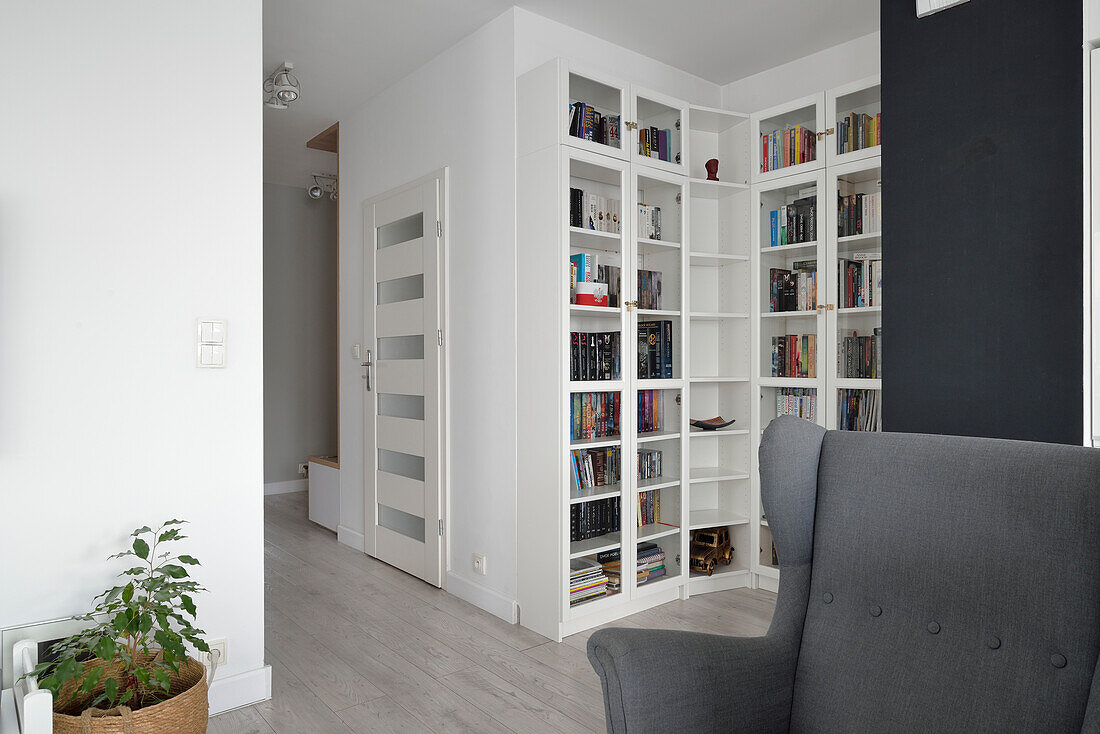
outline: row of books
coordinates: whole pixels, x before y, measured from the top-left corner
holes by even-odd
[[[662,275],[661,271],[637,270],[637,279],[638,308],[645,309],[660,310],[662,306]]]
[[[592,106],[580,101],[571,104],[569,110],[569,135],[579,138],[619,148],[621,133],[620,122],[621,116],[601,113]]]
[[[882,431],[881,396],[880,391],[874,390],[843,389],[838,391],[838,426],[839,430],[860,431]]]
[[[637,456],[638,463],[637,472],[637,478],[640,480],[650,479],[663,476],[662,459],[662,453],[660,450],[642,449],[637,449]]]
[[[638,232],[639,237],[655,240],[662,240],[662,226],[661,207],[654,205],[638,204],[639,225]]]
[[[639,322],[637,327],[638,335],[638,379],[671,379],[673,375],[673,359],[674,355],[673,338],[673,322],[669,320]]]
[[[776,377],[809,378],[816,378],[816,335],[812,334],[776,336],[771,338],[771,376]]]
[[[792,270],[771,268],[769,272],[770,279],[769,288],[771,312],[813,311],[817,306],[816,269],[817,262],[812,261],[798,261],[792,264]]]
[[[618,379],[621,374],[621,332],[570,332],[570,379],[576,381],[597,381]]]
[[[571,394],[570,415],[570,440],[583,440],[618,436],[620,432],[620,417],[621,398],[619,392],[587,392]]]
[[[849,194],[838,192],[838,236],[842,237],[881,232],[881,207],[882,197],[881,192],[870,194],[857,193]]]
[[[838,375],[847,378],[873,379],[882,377],[881,353],[882,349],[881,327],[875,327],[871,336],[861,336],[856,332],[852,332],[852,336],[843,336],[838,341]]]
[[[805,126],[797,125],[761,135],[761,173],[816,160],[816,133]]]
[[[618,484],[621,476],[621,455],[618,447],[602,447],[588,450],[575,449],[571,451],[571,460],[574,489],[578,490],[595,488]]]
[[[817,421],[816,404],[817,391],[813,389],[801,388],[778,388],[776,392],[776,416],[791,415],[811,421]]]
[[[770,212],[770,246],[774,247],[783,245],[815,242],[817,238],[816,228],[817,222],[816,195],[801,198]]]
[[[839,290],[842,308],[881,306],[882,278],[882,262],[880,253],[855,253],[852,260],[839,260]]]
[[[663,430],[665,424],[664,393],[660,390],[639,390],[637,396],[637,429],[639,433],[645,433]]]
[[[579,188],[570,187],[570,226],[597,231],[613,233],[621,233],[622,229],[623,215],[621,209],[621,200],[589,193]]]
[[[660,490],[652,490],[650,491],[637,493],[637,526],[651,525],[661,522],[661,515],[660,511],[661,505]]]
[[[665,575],[666,554],[659,546],[651,542],[637,543],[636,554],[636,580],[639,585]],[[596,561],[602,564],[602,570],[608,579],[608,590],[621,590],[621,549],[617,548],[597,554]]]
[[[852,112],[836,121],[837,153],[842,154],[881,145],[881,112],[873,115]]]
[[[639,134],[638,151],[640,155],[668,162],[680,162],[680,153],[671,149],[675,145],[672,130],[668,129],[659,129],[655,126],[639,128]]]
[[[619,531],[621,527],[620,513],[621,507],[621,498],[616,496],[586,502],[582,502],[570,505],[570,541],[575,542],[605,535]]]
[[[608,577],[603,571],[601,564],[588,558],[578,558],[570,560],[569,593],[570,606],[576,605],[581,602],[605,596],[608,592]]]
[[[576,283],[580,282],[591,283],[604,283],[607,287],[607,307],[618,308],[620,304],[621,280],[621,268],[614,265],[600,265],[596,253],[579,253],[570,256],[570,303],[576,303]]]

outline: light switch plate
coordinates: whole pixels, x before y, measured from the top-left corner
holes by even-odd
[[[196,364],[199,368],[225,368],[227,349],[227,325],[225,320],[209,319],[198,319],[197,326]]]

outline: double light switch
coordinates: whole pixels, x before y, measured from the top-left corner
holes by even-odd
[[[226,356],[226,320],[200,320],[198,323],[197,366],[203,368],[225,368]]]

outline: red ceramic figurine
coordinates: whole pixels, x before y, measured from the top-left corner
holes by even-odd
[[[717,174],[719,162],[718,159],[714,159],[712,158],[706,162],[705,166],[707,173],[707,180],[717,181],[719,180]]]

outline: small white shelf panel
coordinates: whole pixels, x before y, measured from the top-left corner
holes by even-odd
[[[680,527],[662,523],[655,523],[641,526],[637,530],[637,539],[639,542],[644,541],[650,541],[659,538],[672,535],[680,532]]]
[[[760,248],[761,253],[770,254],[797,252],[807,252],[816,251],[818,247],[817,242],[808,242],[806,243],[799,243],[783,245],[769,246],[764,246]]]
[[[745,263],[750,261],[750,257],[746,255],[718,253],[710,252],[693,252],[690,256],[690,263],[692,267],[701,266],[724,266],[739,263]]]
[[[570,304],[569,309],[571,315],[595,316],[609,318],[619,318],[621,314],[621,309],[603,306],[591,306]]]
[[[622,485],[617,483],[615,484],[578,490],[573,488],[570,499],[570,504],[575,504],[618,496],[622,493]]]
[[[621,532],[608,533],[608,534],[570,543],[570,557],[571,559],[585,556],[617,548],[621,545]]]
[[[690,195],[695,198],[718,200],[725,199],[743,192],[750,188],[747,184],[701,179],[691,179],[689,186]]]
[[[690,318],[694,320],[707,321],[705,320],[716,321],[734,319],[748,319],[750,314],[743,312],[691,312]]]
[[[636,442],[640,444],[658,441],[677,439],[682,435],[679,431],[666,431],[642,432],[637,434]]]
[[[706,510],[694,510],[690,512],[690,530],[705,528],[727,526],[735,526],[748,524],[749,520],[747,516],[742,515],[717,509],[710,509]]]
[[[616,436],[612,437],[607,437],[591,439],[584,439],[574,440],[570,442],[570,449],[581,449],[607,447],[620,445],[623,442],[621,436]]]
[[[690,469],[689,481],[692,483],[697,483],[740,480],[749,479],[749,475],[747,472],[739,471],[729,467],[694,467]]]
[[[656,477],[651,479],[637,480],[636,491],[638,493],[679,486],[681,481],[677,478],[671,480],[665,477]]]

